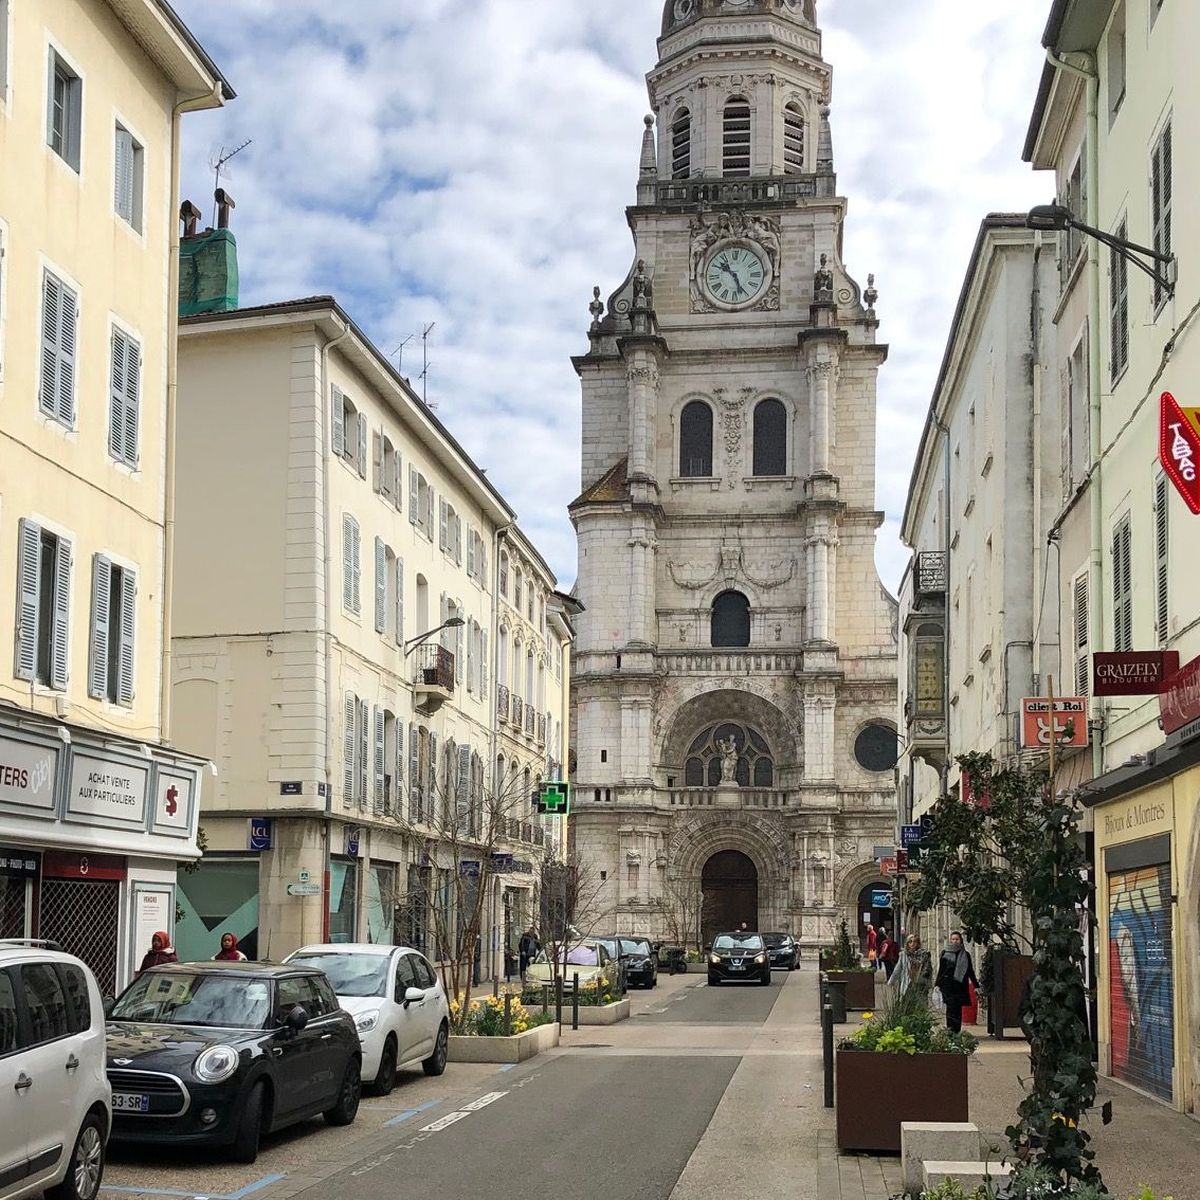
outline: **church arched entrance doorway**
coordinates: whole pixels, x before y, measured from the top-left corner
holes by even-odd
[[[709,945],[717,934],[737,929],[744,922],[750,930],[756,930],[758,923],[758,873],[754,863],[748,856],[738,850],[725,850],[713,854],[705,863],[702,873],[702,926],[704,943]]]
[[[894,925],[894,914],[892,904],[893,891],[890,884],[882,880],[866,885],[859,891],[855,919],[858,925],[858,939],[865,955],[867,945],[867,927],[863,917],[870,913],[870,924],[877,929],[884,926],[895,937],[898,932]]]

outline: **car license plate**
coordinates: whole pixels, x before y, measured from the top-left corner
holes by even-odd
[[[731,964],[732,970],[744,970],[745,968],[743,962],[740,960],[734,960]]]
[[[148,1112],[150,1099],[149,1094],[113,1093],[112,1100],[113,1111],[142,1112]]]

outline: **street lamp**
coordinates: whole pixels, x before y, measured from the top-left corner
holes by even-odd
[[[1137,267],[1150,277],[1169,297],[1174,295],[1177,272],[1177,260],[1173,254],[1164,254],[1151,248],[1145,247],[1078,221],[1067,206],[1060,204],[1047,204],[1033,207],[1025,218],[1027,227],[1034,230],[1051,231],[1064,231],[1074,229],[1096,239],[1118,253],[1121,258]],[[1154,266],[1136,256],[1142,255],[1151,260]]]
[[[414,649],[444,629],[462,627],[465,623],[464,619],[458,615],[448,619],[440,625],[404,643],[404,652],[406,656]]]

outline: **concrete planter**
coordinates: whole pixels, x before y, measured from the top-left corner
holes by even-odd
[[[875,996],[876,971],[835,971],[831,970],[826,973],[831,981],[847,983],[846,994],[846,1009],[865,1011],[874,1009],[876,1005]]]
[[[701,962],[691,962],[687,963],[687,974],[707,974],[707,963],[703,961]]]
[[[968,1055],[947,1054],[886,1054],[838,1049],[836,1056],[836,1107],[837,1143],[839,1151],[870,1151],[899,1155],[901,1148],[901,1122],[968,1122]]]
[[[458,1062],[493,1063],[516,1063],[524,1061],[559,1044],[560,1029],[558,1024],[553,1022],[510,1037],[462,1036],[449,1036],[449,1061]]]
[[[629,1018],[631,1009],[631,1001],[626,998],[610,1004],[600,1006],[592,1005],[580,1005],[579,1010],[579,1026],[609,1026]],[[571,1019],[570,1011],[564,1009],[564,1024]]]

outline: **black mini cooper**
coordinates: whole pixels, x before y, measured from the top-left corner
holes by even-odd
[[[112,1140],[185,1146],[224,1146],[237,1161],[254,1162],[261,1135],[321,1114],[332,1125],[348,1125],[356,1118],[361,1092],[361,1049],[353,1018],[341,1009],[326,977],[314,968],[247,962],[169,964],[143,972],[111,1006],[107,1028],[107,1073],[112,1089]]]
[[[765,986],[771,983],[771,968],[767,949],[759,933],[734,932],[717,935],[712,944],[708,957],[708,984],[713,987],[725,981],[754,981]]]

